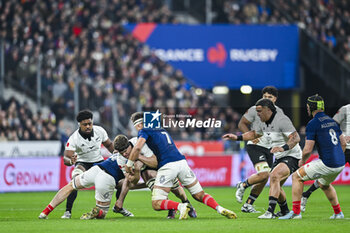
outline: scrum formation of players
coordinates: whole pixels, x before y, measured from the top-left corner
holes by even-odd
[[[104,218],[108,212],[111,201],[115,188],[117,200],[113,208],[113,212],[129,217],[135,216],[122,205],[129,189],[136,189],[148,187],[152,192],[152,206],[154,210],[168,210],[168,218],[175,218],[175,213],[179,212],[179,219],[196,218],[197,213],[185,194],[183,187],[187,189],[194,199],[213,209],[219,214],[229,219],[236,219],[237,215],[232,211],[219,205],[210,194],[205,193],[192,170],[188,165],[185,156],[179,152],[167,131],[162,128],[158,129],[144,128],[144,112],[135,112],[130,118],[139,136],[129,139],[123,135],[117,135],[112,143],[103,127],[93,125],[93,116],[89,110],[79,112],[76,119],[80,127],[69,137],[64,155],[64,163],[68,166],[75,165],[71,182],[58,191],[54,198],[39,215],[39,219],[47,219],[49,214],[54,208],[67,199],[67,209],[61,218],[71,218],[71,210],[79,189],[95,186],[95,193],[96,205],[91,211],[83,214],[80,219]],[[270,178],[270,184],[268,210],[257,218],[262,219],[298,219],[302,218],[300,211],[305,211],[306,202],[312,192],[319,187],[323,190],[333,207],[334,213],[330,218],[335,219],[345,218],[340,207],[335,189],[331,184],[343,169],[346,162],[350,162],[350,105],[343,106],[333,119],[324,113],[324,102],[321,96],[315,95],[308,98],[306,103],[309,116],[313,118],[306,127],[306,139],[305,146],[302,151],[299,145],[300,138],[291,121],[275,103],[278,97],[278,90],[271,85],[263,89],[261,99],[245,113],[238,125],[243,134],[239,135],[231,134],[226,134],[221,137],[225,140],[239,140],[249,141],[246,149],[257,172],[245,180],[237,184],[236,196],[237,202],[242,203],[244,192],[248,187],[253,186],[246,202],[242,206],[241,211],[248,213],[260,213],[252,206]],[[291,174],[293,181],[293,209],[289,211],[286,195],[282,186]],[[313,149],[316,144],[321,158],[304,166]],[[108,160],[103,160],[100,149],[102,144],[113,154]],[[316,180],[309,190],[303,193],[303,182],[309,180]],[[176,202],[168,199],[168,195],[171,190],[181,202]],[[278,203],[280,212],[275,213],[275,208]],[[138,184],[141,176],[145,183]]]

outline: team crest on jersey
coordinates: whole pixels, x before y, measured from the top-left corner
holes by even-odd
[[[155,128],[153,129],[161,128],[161,114],[158,109],[156,112],[144,112],[144,128]]]

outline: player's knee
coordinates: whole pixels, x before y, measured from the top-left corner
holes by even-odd
[[[200,202],[202,202],[203,199],[205,195],[205,192],[203,190],[200,192],[192,195],[192,196],[194,199]]]
[[[269,178],[270,178],[270,182],[272,183],[275,182],[279,182],[280,180],[280,176],[278,174],[274,173],[270,173]]]
[[[269,177],[269,172],[267,171],[263,171],[265,172],[260,172],[256,174],[260,177],[261,181],[262,182],[266,180],[267,181]]]
[[[161,200],[152,200],[152,208],[157,211],[161,210]]]

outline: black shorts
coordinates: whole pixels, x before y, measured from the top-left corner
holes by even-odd
[[[267,162],[270,168],[272,168],[271,167],[273,163],[273,154],[269,152],[271,150],[264,147],[258,145],[248,144],[246,147],[247,152],[250,158],[250,159],[254,165],[261,162]]]
[[[76,162],[75,167],[77,167],[79,165],[83,167],[85,167],[83,168],[87,171],[88,170],[97,163],[103,162],[105,160],[101,160],[96,162],[91,163],[85,162]]]
[[[346,149],[344,153],[345,155],[345,162],[348,162],[350,166],[350,149]]]
[[[290,171],[290,174],[294,173],[295,171],[299,169],[299,164],[298,166],[299,159],[294,158],[296,157],[287,156],[279,159],[275,160],[275,162],[274,162],[271,170],[272,170],[280,163],[285,163],[288,167]]]

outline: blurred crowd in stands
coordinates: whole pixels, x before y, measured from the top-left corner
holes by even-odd
[[[178,114],[190,115],[198,119],[216,118],[223,121],[223,128],[208,131],[188,129],[170,133],[178,140],[194,140],[219,139],[224,132],[238,132],[237,123],[241,116],[231,108],[219,108],[210,91],[203,90],[196,92],[196,87],[187,80],[180,71],[160,60],[144,45],[135,39],[123,29],[123,24],[145,22],[168,23],[177,23],[173,14],[161,0],[49,0],[45,1],[23,0],[0,1],[0,37],[5,41],[5,67],[6,85],[16,86],[27,93],[36,93],[36,76],[40,73],[43,98],[50,106],[55,119],[42,119],[40,113],[29,114],[25,105],[20,105],[14,100],[2,104],[1,113],[1,138],[6,140],[39,139],[52,139],[61,137],[59,123],[64,117],[74,120],[74,89],[79,90],[79,109],[89,108],[97,114],[95,122],[100,123],[110,132],[111,123],[114,119],[113,107],[115,106],[121,128],[126,128],[123,132],[130,136],[135,133],[129,121],[130,114],[135,111],[161,109],[162,113],[167,115]],[[228,23],[239,24],[285,24],[293,22],[304,28],[325,44],[344,60],[350,62],[350,31],[349,23],[350,17],[348,1],[314,0],[309,1],[305,0],[270,1],[260,0],[226,0],[223,5],[223,17]],[[21,112],[26,112],[25,118]]]
[[[283,24],[296,23],[300,28],[305,29],[315,38],[321,42],[342,60],[350,64],[350,1],[346,0],[275,0],[271,1],[263,0],[228,0],[224,2],[223,9],[225,16],[224,21],[235,24]]]

